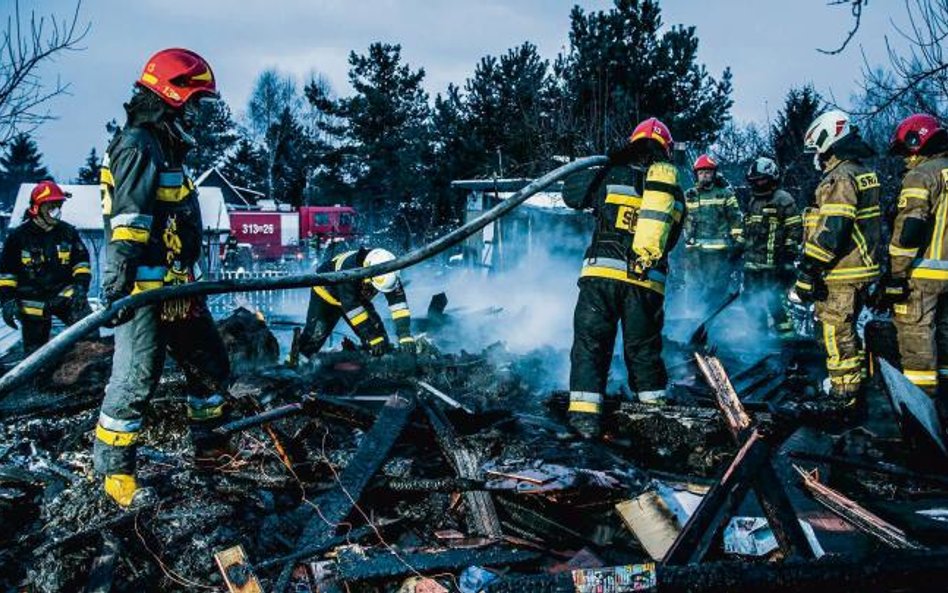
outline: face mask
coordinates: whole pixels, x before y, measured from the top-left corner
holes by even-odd
[[[47,212],[46,217],[53,221],[57,221],[61,219],[61,214],[62,212],[60,206],[55,208],[50,208]]]

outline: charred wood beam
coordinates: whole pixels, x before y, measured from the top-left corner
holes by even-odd
[[[421,405],[426,414],[440,448],[459,478],[476,480],[480,469],[479,456],[458,440],[454,429],[445,415],[437,408],[422,398]],[[476,534],[488,537],[502,537],[502,530],[491,495],[485,491],[466,491],[463,496],[468,513],[469,525]]]
[[[789,456],[795,459],[817,463],[824,463],[852,468],[885,475],[923,482],[943,488],[948,488],[948,476],[942,475],[917,472],[894,464],[878,461],[867,461],[852,457],[825,455],[802,451],[790,451]]]
[[[807,472],[798,466],[794,466],[801,477],[808,492],[821,504],[848,523],[868,534],[878,539],[890,547],[904,549],[924,549],[922,546],[910,540],[903,531],[877,516],[839,492],[819,482],[817,471]]]
[[[372,425],[375,419],[369,412],[362,408],[327,396],[306,396],[302,401],[284,405],[250,416],[229,422],[215,429],[218,434],[227,435],[257,427],[278,420],[296,416],[303,414],[313,416],[324,416],[345,421],[360,428],[367,428]]]
[[[354,529],[347,533],[333,538],[316,546],[298,550],[290,554],[264,561],[256,565],[257,570],[265,570],[277,566],[281,566],[288,562],[297,562],[309,559],[319,555],[335,547],[355,543],[376,533],[376,529],[369,525],[365,525]],[[384,532],[386,525],[377,526],[379,532]]]
[[[358,450],[343,472],[336,487],[319,498],[315,503],[316,510],[306,507],[309,518],[296,544],[297,551],[321,546],[333,538],[335,527],[347,517],[359,499],[363,490],[385,461],[392,447],[407,424],[415,405],[414,400],[395,395],[386,403],[373,426],[364,437]],[[279,592],[286,591],[292,571],[293,561],[285,562],[275,588]]]
[[[469,566],[513,566],[536,563],[542,558],[542,554],[536,551],[494,546],[482,549],[450,549],[434,552],[390,554],[367,558],[359,554],[343,554],[337,562],[335,574],[337,579],[349,583],[360,581],[396,578],[417,573],[427,573],[445,571],[459,571]]]
[[[778,563],[714,562],[677,566],[656,566],[656,587],[636,589],[614,589],[618,591],[651,591],[655,593],[732,593],[736,591],[752,591],[756,593],[798,593],[802,591],[858,591],[862,593],[887,593],[893,591],[904,593],[926,593],[941,587],[936,584],[948,582],[948,551],[929,552],[907,551],[894,551],[865,558],[827,556],[818,560]],[[551,575],[537,575],[506,579],[489,584],[486,588],[487,593],[512,593],[526,591],[533,593],[587,593],[574,584],[574,575],[578,570]]]

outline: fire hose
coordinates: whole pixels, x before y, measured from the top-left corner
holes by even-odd
[[[89,333],[98,329],[113,319],[124,309],[132,310],[167,300],[214,294],[300,288],[333,285],[362,280],[409,267],[432,257],[457,244],[513,210],[533,195],[555,182],[584,169],[608,163],[606,156],[590,156],[568,163],[532,181],[513,195],[473,220],[431,242],[389,262],[362,268],[318,274],[298,274],[275,278],[262,278],[203,281],[155,289],[121,298],[105,309],[92,313],[66,329],[45,345],[31,354],[0,378],[0,397],[21,384],[37,372],[61,357],[65,352]]]

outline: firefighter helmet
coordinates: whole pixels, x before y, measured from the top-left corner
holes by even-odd
[[[890,153],[906,156],[916,155],[923,151],[926,145],[939,135],[945,141],[947,132],[933,115],[917,113],[907,117],[899,123],[891,139],[889,149]]]
[[[804,151],[809,152],[814,152],[821,155],[826,153],[832,145],[842,138],[853,132],[855,128],[851,125],[849,116],[840,110],[831,110],[819,116],[812,122],[804,136]]]
[[[663,150],[666,156],[670,158],[674,143],[671,133],[666,125],[656,118],[652,117],[643,121],[636,126],[629,138],[630,145],[643,140],[651,140],[657,143]]]
[[[180,48],[172,48],[158,51],[147,62],[137,83],[158,94],[166,103],[175,108],[180,108],[194,95],[218,96],[214,75],[208,62],[195,52]]]
[[[28,216],[32,217],[36,217],[39,213],[40,206],[45,203],[58,202],[63,202],[72,195],[63,191],[61,187],[51,180],[40,181],[33,189],[30,198],[30,205],[27,211]]]
[[[701,154],[696,160],[693,165],[693,171],[708,170],[717,170],[718,166],[717,162],[708,154]]]
[[[773,160],[767,157],[757,157],[751,164],[747,172],[746,177],[747,181],[751,182],[767,180],[776,180],[779,175],[779,169],[777,163]]]
[[[378,290],[383,293],[388,293],[395,289],[397,282],[398,276],[397,272],[389,272],[384,274],[372,277],[370,280],[372,285]],[[363,267],[368,267],[392,261],[396,257],[386,249],[376,248],[369,251],[366,255],[363,262]]]

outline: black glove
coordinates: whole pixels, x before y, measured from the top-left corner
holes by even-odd
[[[889,309],[895,304],[903,302],[909,297],[910,289],[906,278],[898,278],[887,276],[881,279],[878,285],[875,295],[875,301],[879,309]]]
[[[652,262],[644,258],[639,257],[635,260],[628,263],[628,277],[634,279],[642,281],[647,280],[648,273],[652,266]]]
[[[114,328],[124,324],[133,319],[135,315],[135,310],[122,307],[115,316],[105,323],[105,327]],[[115,302],[129,295],[127,291],[110,287],[105,289],[104,296],[107,308],[114,308]]]
[[[71,320],[73,323],[86,316],[91,311],[87,299],[87,288],[83,286],[75,286],[73,294],[69,303],[69,312]]]
[[[19,329],[16,321],[19,311],[19,307],[16,300],[12,299],[2,303],[2,316],[5,323],[13,329]]]
[[[828,291],[820,269],[810,263],[805,257],[797,269],[796,281],[794,285],[794,289],[801,301],[809,303],[816,301],[824,301],[828,295]]]
[[[384,355],[390,351],[391,347],[390,343],[386,340],[383,340],[375,344],[370,344],[368,348],[370,355],[375,357],[379,357]]]

